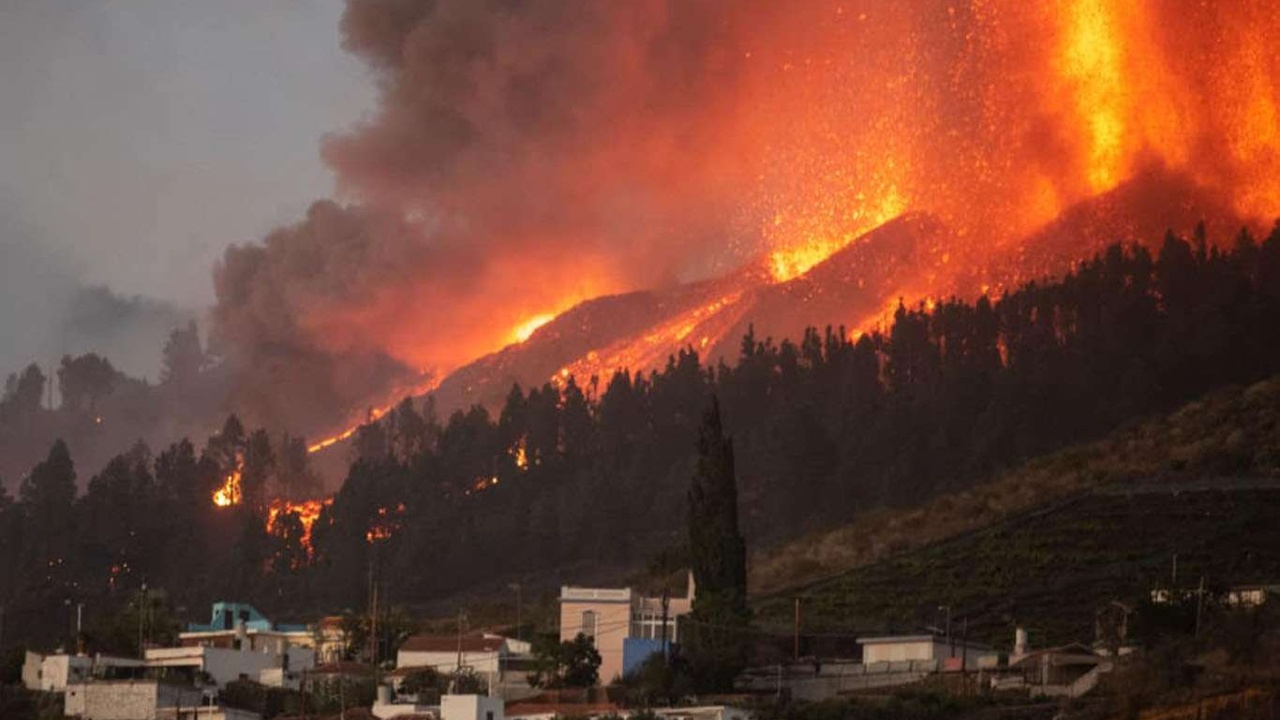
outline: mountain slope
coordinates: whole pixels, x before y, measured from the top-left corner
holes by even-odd
[[[805,597],[805,628],[810,631],[910,630],[934,622],[937,607],[950,605],[957,617],[969,617],[973,635],[1003,641],[1013,622],[1031,623],[1047,642],[1087,638],[1093,610],[1115,598],[1132,602],[1169,576],[1171,554],[1177,553],[1185,584],[1193,584],[1202,573],[1211,586],[1273,581],[1280,576],[1280,530],[1272,520],[1280,509],[1280,376],[1251,386],[1220,390],[1169,415],[1130,425],[1106,439],[1039,458],[993,481],[961,493],[943,496],[920,508],[872,512],[843,528],[810,536],[753,557],[752,582],[758,618],[766,625],[786,626],[795,596]]]
[[[1153,168],[1111,191],[1073,206],[1048,225],[1026,237],[1002,244],[955,234],[941,220],[924,213],[908,213],[871,230],[796,278],[775,284],[762,263],[716,279],[660,290],[637,292],[589,300],[558,316],[527,339],[456,370],[435,391],[437,406],[446,411],[478,403],[497,408],[514,381],[528,388],[572,373],[582,387],[595,375],[603,381],[620,367],[639,373],[662,367],[668,357],[687,345],[712,361],[736,358],[741,339],[752,325],[758,337],[797,338],[805,326],[865,329],[887,320],[900,300],[910,305],[924,298],[960,297],[968,299],[1040,277],[1060,275],[1073,264],[1118,240],[1157,246],[1168,228],[1186,234],[1201,219],[1213,220],[1216,237],[1230,237],[1243,222],[1226,204],[1215,200],[1188,177]]]

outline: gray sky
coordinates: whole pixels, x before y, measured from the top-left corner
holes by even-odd
[[[375,87],[358,62],[341,50],[337,27],[342,7],[338,0],[0,0],[0,373],[40,354],[83,351],[59,326],[57,295],[77,285],[107,285],[122,295],[144,294],[192,310],[211,302],[210,266],[228,243],[258,240],[271,227],[300,219],[308,203],[333,192],[332,177],[318,159],[318,141],[323,134],[348,127],[373,108]]]

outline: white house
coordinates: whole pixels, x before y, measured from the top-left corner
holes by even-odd
[[[238,650],[208,647],[178,647],[174,648],[150,648],[146,650],[146,663],[148,667],[188,668],[195,672],[204,672],[220,687],[238,679],[247,679],[271,686],[297,689],[300,685],[300,672],[314,666],[314,651],[309,648],[289,648],[282,654],[265,651]]]
[[[421,668],[430,668],[441,674],[453,674],[461,668],[472,671],[486,680],[497,679],[506,668],[507,661],[519,657],[528,657],[531,652],[531,643],[493,634],[481,633],[461,636],[453,635],[416,635],[409,638],[403,643],[397,654],[397,669],[405,672]]]
[[[50,692],[61,692],[70,684],[83,682],[107,667],[141,667],[146,664],[139,660],[98,655],[93,656],[60,654],[44,655],[27,651],[22,671],[22,680],[25,687],[31,690]]]
[[[863,665],[881,663],[895,663],[915,661],[938,661],[940,665],[959,664],[963,663],[964,667],[977,668],[978,658],[997,655],[989,646],[965,641],[954,637],[949,639],[941,635],[922,634],[916,635],[867,637],[857,639],[863,650]]]

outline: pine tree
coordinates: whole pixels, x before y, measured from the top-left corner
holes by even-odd
[[[696,591],[692,612],[682,633],[697,683],[705,690],[723,690],[731,687],[733,679],[745,664],[750,616],[746,601],[746,549],[738,524],[737,491],[733,442],[724,434],[718,399],[713,395],[700,430],[697,464],[689,493],[688,531],[690,556]]]

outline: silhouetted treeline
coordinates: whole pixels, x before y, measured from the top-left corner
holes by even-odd
[[[92,352],[77,356],[63,356],[57,365],[43,367],[35,362],[8,376],[0,402],[0,477],[12,484],[41,458],[55,439],[66,441],[81,466],[100,470],[112,456],[139,438],[168,440],[216,426],[227,415],[226,393],[232,378],[229,369],[204,350],[195,323],[173,329],[161,352],[161,372],[157,382],[130,377],[116,369],[108,359]]]
[[[860,511],[884,505],[912,505],[944,491],[962,489],[1030,456],[1103,434],[1132,417],[1176,406],[1214,387],[1280,373],[1280,229],[1279,225],[1262,244],[1244,234],[1212,248],[1201,230],[1189,241],[1167,236],[1156,256],[1141,247],[1112,247],[1059,280],[1031,283],[997,299],[898,308],[887,330],[854,337],[840,330],[806,330],[798,343],[745,336],[736,363],[706,366],[692,349],[677,353],[661,371],[513,389],[496,417],[479,407],[437,419],[431,403],[404,402],[380,422],[359,429],[348,478],[313,527],[311,553],[302,545],[301,524],[291,517],[266,533],[266,498],[308,472],[296,439],[279,441],[228,424],[200,454],[186,441],[153,456],[141,446],[119,457],[74,500],[64,448],[56,447],[24,482],[18,500],[0,496],[0,566],[0,597],[20,600],[32,624],[71,594],[109,605],[133,593],[144,575],[196,618],[218,596],[253,601],[268,611],[317,611],[365,606],[373,563],[384,604],[424,602],[469,587],[503,588],[513,576],[550,586],[595,568],[635,568],[658,552],[682,543],[699,423],[712,392],[720,398],[725,428],[734,438],[743,530],[750,543],[781,539],[822,524],[855,521]],[[236,461],[244,463],[245,503],[231,508],[213,508],[209,496]]]

